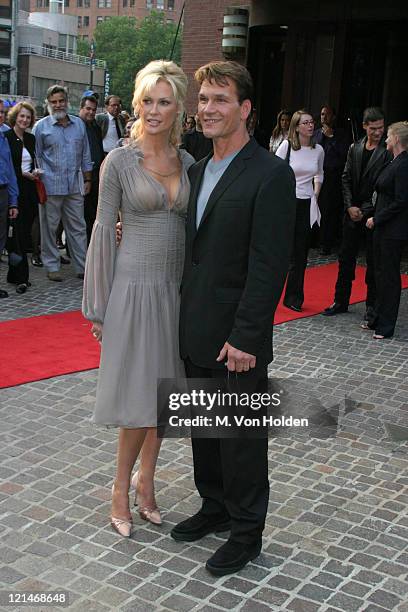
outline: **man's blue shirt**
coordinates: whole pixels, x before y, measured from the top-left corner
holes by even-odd
[[[0,185],[7,185],[8,195],[8,206],[18,206],[17,202],[19,193],[18,187],[11,155],[9,144],[1,131],[0,134]]]
[[[88,140],[84,123],[81,119],[72,115],[67,115],[68,121],[66,128],[50,115],[38,121],[33,130],[36,140],[36,156],[38,165],[44,170],[42,177],[48,195],[67,195],[81,192],[78,177],[78,172],[92,171],[93,165],[91,158]]]

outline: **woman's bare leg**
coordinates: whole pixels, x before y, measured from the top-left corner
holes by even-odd
[[[146,428],[132,429],[120,428],[119,433],[117,456],[117,465],[112,498],[112,516],[119,519],[128,520],[132,517],[129,508],[128,494],[130,483],[130,478],[132,470],[144,441],[148,430]]]
[[[157,428],[148,428],[142,447],[140,463],[138,474],[138,496],[142,507],[154,508],[156,505],[154,491],[154,478],[158,455],[159,453],[162,440],[157,437]]]

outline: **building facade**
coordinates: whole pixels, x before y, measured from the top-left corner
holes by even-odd
[[[39,115],[42,114],[43,105],[48,87],[54,84],[60,84],[68,89],[69,96],[70,112],[77,112],[82,94],[89,88],[92,77],[93,82],[92,89],[99,94],[102,102],[104,97],[105,62],[101,60],[96,60],[91,76],[90,58],[76,55],[77,37],[78,33],[76,17],[54,13],[30,13],[23,11],[19,11],[17,26],[18,60],[17,69],[18,95],[31,98]]]
[[[0,95],[14,92],[15,88],[15,61],[13,61],[15,56],[15,39],[14,35],[15,9],[15,3],[11,0],[0,0]]]
[[[127,16],[142,19],[150,14],[151,10],[163,11],[168,21],[177,23],[179,19],[183,4],[183,0],[62,0],[60,4],[64,1],[64,14],[73,15],[77,17],[78,25],[78,32],[81,37],[91,40],[97,24],[114,16]],[[49,6],[50,0],[30,0],[30,11],[45,11]]]
[[[408,112],[408,40],[407,36],[408,16],[405,0],[398,0],[387,4],[380,0],[312,0],[306,3],[300,0],[273,2],[269,0],[212,0],[210,12],[205,0],[185,0],[182,65],[188,75],[190,83],[187,104],[188,113],[195,112],[197,91],[193,81],[194,69],[208,61],[225,58],[234,59],[247,65],[253,77],[255,85],[255,101],[261,125],[269,133],[274,124],[277,112],[282,108],[296,109],[306,107],[317,115],[322,104],[331,104],[336,108],[339,119],[351,127],[356,137],[361,124],[362,110],[367,106],[378,105],[384,108],[388,122],[407,118]],[[243,26],[246,32],[242,37]],[[235,37],[236,47],[232,41]]]

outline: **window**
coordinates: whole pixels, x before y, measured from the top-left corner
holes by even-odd
[[[152,9],[153,5],[153,1],[151,0],[146,0],[146,8],[148,9]]]
[[[96,21],[97,19],[97,24],[102,23],[104,20],[103,16],[97,16]]]
[[[111,8],[112,2],[111,4],[111,0],[98,0],[98,8]]]
[[[90,0],[84,0],[84,8],[90,8]]]
[[[41,0],[36,0],[36,7],[38,8],[42,8],[43,4],[43,1]]]
[[[58,50],[64,52],[66,52],[67,48],[67,35],[63,34],[59,34],[58,39]],[[78,23],[78,27],[80,27],[79,25]],[[79,21],[80,17],[78,20]]]
[[[81,8],[83,5],[83,0],[77,0],[77,7]]]
[[[10,32],[8,31],[0,30],[0,57],[5,58],[9,58],[10,56],[11,49],[10,38]]]
[[[124,9],[126,6],[127,8],[128,2],[127,0],[123,0],[123,5]]]
[[[83,19],[83,27],[89,27],[89,16],[84,16]]]
[[[69,8],[70,0],[64,0],[64,6],[65,8]]]
[[[44,7],[48,8],[49,6],[49,0],[44,0]]]
[[[105,16],[104,19],[106,21],[111,19],[111,17],[109,16]]]
[[[80,16],[78,16],[78,28],[81,28],[82,26],[82,17]]]
[[[175,4],[174,0],[168,0],[167,3],[167,8],[169,11],[173,11],[174,10],[174,6]]]
[[[157,9],[160,10],[164,10],[164,0],[157,0]]]
[[[129,5],[130,7],[134,7],[135,5],[135,0],[129,0]]]
[[[12,14],[11,13],[11,4],[12,4],[11,0],[0,0],[0,17],[3,18],[11,18]]]

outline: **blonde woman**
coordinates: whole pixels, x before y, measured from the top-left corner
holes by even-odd
[[[131,473],[137,458],[141,455],[140,468],[133,478],[141,518],[161,525],[161,517],[155,501],[153,479],[160,443],[156,434],[156,395],[158,378],[174,378],[184,375],[178,344],[179,289],[184,257],[184,221],[190,189],[186,170],[195,160],[186,152],[178,149],[187,79],[181,69],[171,61],[152,61],[136,75],[133,102],[134,112],[139,118],[133,125],[129,145],[111,151],[105,161],[100,184],[98,212],[87,257],[83,304],[83,315],[93,322],[92,333],[102,344],[101,360],[93,422],[99,425],[119,427],[119,435],[116,474],[112,491],[111,525],[121,536],[130,537],[132,529],[132,517],[129,507],[128,492],[131,481]],[[119,211],[122,219],[122,241],[117,249],[115,242],[115,225]]]
[[[373,338],[379,340],[393,337],[398,315],[401,293],[401,284],[400,267],[402,254],[408,239],[408,121],[394,123],[389,126],[386,143],[387,149],[393,156],[392,162],[386,165],[377,177],[374,189],[374,198],[375,202],[374,215],[367,220],[366,225],[369,229],[374,230],[374,257],[377,295],[376,306],[376,320],[372,323],[363,323],[361,327],[375,330]]]
[[[294,171],[296,182],[296,218],[293,247],[291,260],[284,298],[284,306],[296,312],[301,312],[304,299],[304,278],[311,238],[311,229],[315,223],[320,224],[320,213],[317,202],[323,180],[324,149],[318,144],[313,144],[314,121],[311,114],[303,109],[295,112],[292,117],[289,128],[288,139],[283,141],[276,151],[276,155],[286,160]]]

